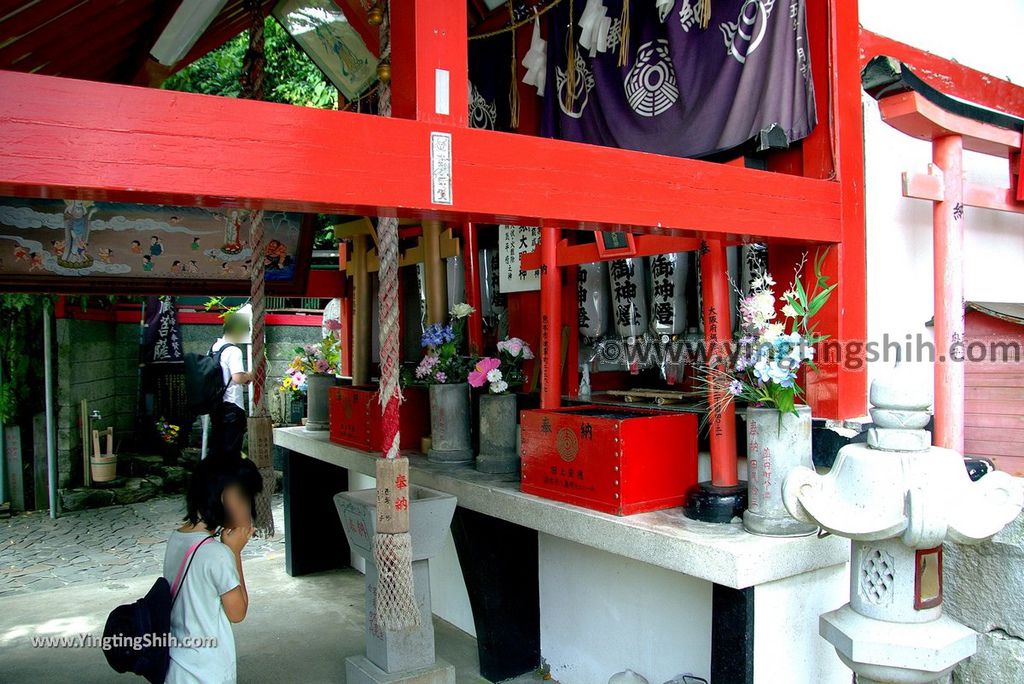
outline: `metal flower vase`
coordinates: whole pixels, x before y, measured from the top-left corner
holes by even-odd
[[[480,396],[479,405],[479,452],[476,462],[476,469],[482,472],[496,474],[512,474],[518,472],[520,460],[516,446],[517,438],[517,425],[516,394],[488,394]]]
[[[430,419],[431,429],[431,446],[428,452],[428,461],[445,464],[458,464],[471,462],[474,456],[470,436],[470,387],[467,382],[456,384],[438,384],[429,386]]]
[[[333,374],[309,373],[307,377],[307,413],[305,429],[311,431],[324,431],[329,429],[329,388],[337,384],[338,380]]]
[[[759,535],[787,537],[809,535],[818,530],[816,526],[796,520],[788,512],[782,499],[782,486],[788,474],[797,467],[813,468],[811,437],[812,420],[811,409],[807,406],[796,406],[796,415],[771,408],[748,408],[746,414],[747,426],[748,480],[748,508],[743,515],[743,523],[746,530]]]

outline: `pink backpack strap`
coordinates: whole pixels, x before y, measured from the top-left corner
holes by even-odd
[[[181,562],[177,575],[171,588],[172,597],[176,596],[186,568],[186,565],[189,559],[197,550],[202,544],[215,537],[211,535],[193,544],[184,556]]]

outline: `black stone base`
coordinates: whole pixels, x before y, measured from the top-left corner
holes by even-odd
[[[683,508],[684,515],[689,518],[706,522],[721,523],[730,523],[734,517],[741,517],[743,512],[747,507],[747,484],[744,480],[733,486],[717,486],[706,480],[693,486],[687,493]]]

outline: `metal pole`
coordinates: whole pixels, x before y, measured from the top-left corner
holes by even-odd
[[[705,339],[709,359],[714,354],[728,352],[724,346],[731,342],[731,306],[726,245],[720,240],[708,240],[700,253],[701,265],[701,282]],[[711,474],[713,486],[729,487],[738,485],[736,442],[735,405],[730,401],[722,412],[713,414],[710,430]],[[709,391],[709,405],[715,405],[714,391]]]
[[[964,367],[965,341],[963,253],[964,246],[963,170],[962,166],[963,142],[960,136],[951,135],[933,140],[933,162],[941,169],[943,176],[943,200],[933,203],[934,245],[933,253],[934,297],[934,326],[936,357],[934,366],[935,420],[934,445],[964,452],[965,371]]]
[[[57,518],[57,475],[56,452],[56,439],[53,408],[53,392],[52,325],[52,316],[49,301],[44,304],[43,323],[45,406],[45,416],[47,455],[49,498],[50,518]]]

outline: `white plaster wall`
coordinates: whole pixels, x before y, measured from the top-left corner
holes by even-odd
[[[907,334],[933,342],[932,330],[924,325],[933,316],[932,221],[930,202],[902,198],[900,174],[904,171],[924,172],[931,159],[931,144],[910,138],[881,122],[875,101],[864,95],[866,184],[868,340],[881,344],[885,336],[903,343]],[[865,28],[1016,83],[1024,83],[1024,61],[1014,55],[1024,23],[1024,3],[1020,0],[994,0],[973,4],[955,0],[860,0],[860,19]],[[966,212],[965,251],[965,296],[967,300],[1024,302],[1024,220],[1018,215],[971,209]],[[1007,161],[967,152],[964,166],[971,181],[1008,186]],[[916,378],[929,389],[933,386],[931,362],[916,362]],[[869,379],[875,377],[885,364],[883,360],[869,364]]]
[[[842,664],[831,645],[818,635],[818,616],[847,604],[849,593],[849,565],[843,564],[810,572],[755,587],[754,684],[776,684],[780,682],[802,682],[818,684],[850,684],[850,670]]]
[[[616,672],[629,668],[646,677],[651,684],[661,684],[680,674],[689,673],[708,678],[710,674],[712,585],[708,582],[539,533],[541,629],[541,653],[551,668],[552,677],[561,684],[603,684]]]
[[[451,533],[449,531],[443,549],[439,555],[430,561],[431,599],[433,613],[474,637],[476,634],[466,586],[462,574]],[[350,470],[348,477],[349,491],[375,488],[375,478],[364,475]],[[354,568],[365,574],[365,561],[353,553],[351,559]]]

